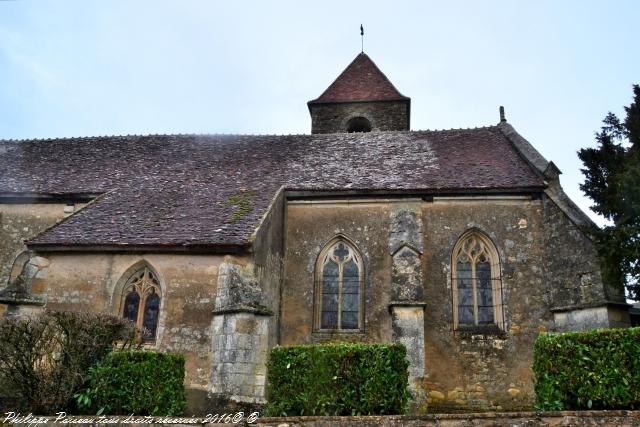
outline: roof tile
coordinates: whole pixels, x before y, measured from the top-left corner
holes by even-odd
[[[0,194],[64,195],[81,193],[104,194],[86,207],[33,239],[30,243],[36,245],[175,246],[248,245],[252,234],[279,189],[367,192],[377,190],[388,192],[412,190],[426,192],[501,190],[545,187],[542,178],[517,153],[498,127],[463,130],[269,136],[253,135],[169,135],[100,137],[50,140],[0,141]],[[247,200],[249,209],[240,216],[237,212],[237,199]]]
[[[368,56],[361,52],[325,91],[316,99],[309,102],[309,104],[322,103],[368,101],[378,101],[409,100],[409,98],[401,94]]]

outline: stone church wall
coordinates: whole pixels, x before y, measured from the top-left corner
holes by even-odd
[[[213,345],[212,352],[212,369],[210,385],[212,397],[225,404],[235,402],[261,404],[265,402],[266,367],[269,349],[278,343],[278,328],[280,296],[283,265],[283,194],[281,191],[275,198],[271,207],[253,236],[253,256],[250,263],[243,267],[226,262],[220,268],[213,323],[211,332]]]
[[[312,133],[326,133],[347,132],[347,124],[349,120],[355,117],[363,117],[367,119],[372,126],[372,131],[388,131],[409,130],[408,112],[408,104],[404,101],[387,101],[385,102],[363,102],[341,103],[313,104],[310,107],[312,122]]]
[[[600,327],[627,327],[630,323],[628,308],[625,299],[623,289],[603,285],[596,250],[590,239],[549,199],[544,198],[545,220],[545,238],[547,250],[545,262],[545,282],[548,287],[549,304],[553,311],[557,330],[581,330]]]
[[[598,271],[591,243],[544,195],[540,198],[519,197],[437,198],[433,201],[420,201],[424,247],[421,264],[424,301],[424,376],[422,387],[428,394],[428,404],[420,410],[483,409],[514,409],[530,407],[534,399],[533,378],[531,369],[533,344],[539,332],[555,329],[552,307],[579,290],[582,282],[593,303],[604,303],[602,285],[594,273],[592,282],[580,278],[587,271]],[[393,340],[392,319],[389,314],[393,282],[393,258],[388,251],[394,214],[406,201],[354,201],[332,202],[290,202],[287,208],[285,266],[285,280],[282,297],[281,345],[342,340],[372,342]],[[481,231],[494,243],[500,259],[504,323],[494,330],[454,331],[451,273],[451,252],[459,237],[471,228]],[[340,233],[355,243],[363,255],[366,272],[365,289],[365,331],[360,333],[313,332],[314,272],[316,258],[325,244]],[[556,291],[559,282],[568,288],[565,293]],[[571,233],[572,239],[557,233]],[[560,262],[563,257],[572,259],[567,263]]]
[[[157,273],[161,285],[162,297],[156,344],[151,347],[163,351],[175,351],[185,354],[185,378],[190,406],[203,405],[206,400],[211,369],[211,328],[218,275],[218,268],[224,261],[238,264],[247,263],[246,259],[213,255],[176,255],[162,254],[128,255],[101,253],[94,254],[42,254],[50,260],[47,282],[47,301],[46,308],[55,310],[96,311],[110,312],[119,315],[120,297],[119,287],[122,277],[133,268],[147,264]]]
[[[285,201],[280,193],[253,238],[253,253],[241,256],[203,255],[85,253],[42,253],[48,264],[46,283],[47,309],[105,311],[118,314],[120,299],[119,286],[127,272],[146,263],[157,273],[163,290],[156,349],[185,353],[190,408],[196,412],[211,405],[211,393],[221,392],[256,402],[264,401],[265,362],[268,349],[275,345],[340,341],[380,342],[401,341],[411,347],[412,391],[422,405],[414,410],[515,409],[529,407],[533,401],[532,348],[539,331],[558,329],[559,321],[604,322],[615,324],[617,314],[608,309],[605,301],[622,297],[613,290],[603,289],[592,243],[548,197],[437,197],[429,202],[421,199],[362,199],[327,201]],[[500,330],[454,331],[451,273],[451,251],[461,235],[472,228],[483,232],[495,245],[500,263],[504,319]],[[323,247],[339,234],[347,238],[361,253],[364,266],[364,329],[356,333],[314,332],[314,272],[316,260]],[[65,205],[2,205],[2,258],[2,274],[8,276],[12,258],[23,249],[21,242],[65,216]],[[218,287],[225,282],[219,271],[235,271],[256,288],[255,300],[231,310],[216,306],[221,297]],[[240,345],[249,338],[261,348]],[[578,312],[554,311],[564,307],[579,308]],[[236,370],[252,365],[250,375]],[[219,337],[227,333],[223,349]],[[232,351],[226,347],[236,345],[241,351]],[[232,359],[245,354],[246,360]]]
[[[62,203],[42,203],[40,204],[0,204],[0,289],[4,288],[8,283],[14,261],[19,254],[27,249],[23,240],[31,238],[58,222],[80,207],[85,204],[76,204],[73,208],[69,205]],[[6,308],[5,304],[0,304],[0,316],[4,313]]]
[[[425,314],[426,375],[424,385],[429,392],[429,410],[459,408],[459,407],[484,409],[493,408],[513,409],[530,406],[534,398],[531,366],[533,344],[539,332],[553,328],[553,322],[547,301],[543,272],[544,255],[543,210],[540,200],[496,199],[436,199],[433,203],[425,203],[423,214],[425,222],[425,292],[427,296]],[[503,308],[506,321],[501,330],[469,332],[453,331],[453,303],[451,273],[451,251],[460,235],[472,227],[483,232],[494,242],[500,258],[502,281]]]
[[[278,342],[278,327],[280,312],[280,290],[283,279],[283,271],[284,265],[283,261],[284,241],[283,237],[284,227],[284,197],[282,191],[276,197],[269,212],[257,231],[253,245],[254,261],[256,269],[256,277],[263,293],[263,304],[273,312],[269,320],[269,348],[275,346]]]
[[[392,328],[389,307],[391,301],[390,282],[391,260],[389,255],[388,240],[390,223],[391,204],[382,202],[362,203],[321,203],[289,202],[286,213],[285,278],[282,291],[280,337],[282,345],[338,341],[342,340],[366,342],[389,342],[392,338]],[[364,333],[343,333],[313,332],[314,282],[314,270],[317,256],[326,244],[339,233],[348,237],[361,252],[366,270],[364,282],[365,296],[365,318]]]

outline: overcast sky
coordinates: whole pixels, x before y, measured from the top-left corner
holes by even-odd
[[[505,105],[507,120],[545,156],[563,171],[561,181],[568,194],[586,211],[591,204],[577,188],[582,179],[577,149],[595,145],[593,136],[608,110],[620,115],[631,101],[632,83],[640,83],[640,1],[370,1],[160,1],[18,0],[0,2],[0,139],[156,133],[310,133],[310,119],[305,102],[318,96],[360,51],[360,23],[365,27],[364,49],[401,92],[412,99],[412,129],[464,128],[497,124],[499,105]]]

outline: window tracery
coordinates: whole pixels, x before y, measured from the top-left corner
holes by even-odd
[[[142,336],[145,341],[153,341],[156,337],[161,298],[160,285],[159,281],[155,273],[146,265],[131,275],[124,285],[122,295],[122,316],[134,322],[142,331]]]
[[[454,324],[454,328],[495,325],[503,330],[502,295],[502,287],[498,254],[492,242],[484,235],[476,231],[472,231],[463,235],[455,246],[452,255],[452,277]]]
[[[329,244],[320,254],[316,268],[316,330],[332,330],[352,332],[356,332],[362,329],[363,321],[363,266],[361,258],[356,249],[345,240],[338,238]]]

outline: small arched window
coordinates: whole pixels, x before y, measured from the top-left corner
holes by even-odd
[[[155,340],[157,330],[160,306],[161,296],[159,280],[156,275],[148,266],[144,266],[133,273],[127,280],[123,288],[121,305],[122,309],[121,313],[123,317],[132,321],[142,330],[142,336],[145,341],[151,341]]]
[[[13,263],[10,273],[8,283],[14,282],[23,271],[28,262],[30,261],[31,255],[28,251],[23,251],[16,257]]]
[[[502,290],[499,259],[497,251],[490,239],[476,230],[466,233],[459,239],[454,248],[452,255],[452,276],[454,329],[469,327],[496,326],[504,330],[502,304]]]
[[[337,238],[328,244],[321,252],[316,265],[316,285],[315,318],[316,330],[330,330],[350,332],[357,332],[363,329],[363,303],[364,299],[363,290],[364,276],[363,265],[361,257],[355,248],[343,238]]]
[[[369,120],[363,117],[354,117],[348,121],[347,126],[347,132],[351,133],[358,132],[370,132],[372,129],[371,124]]]

